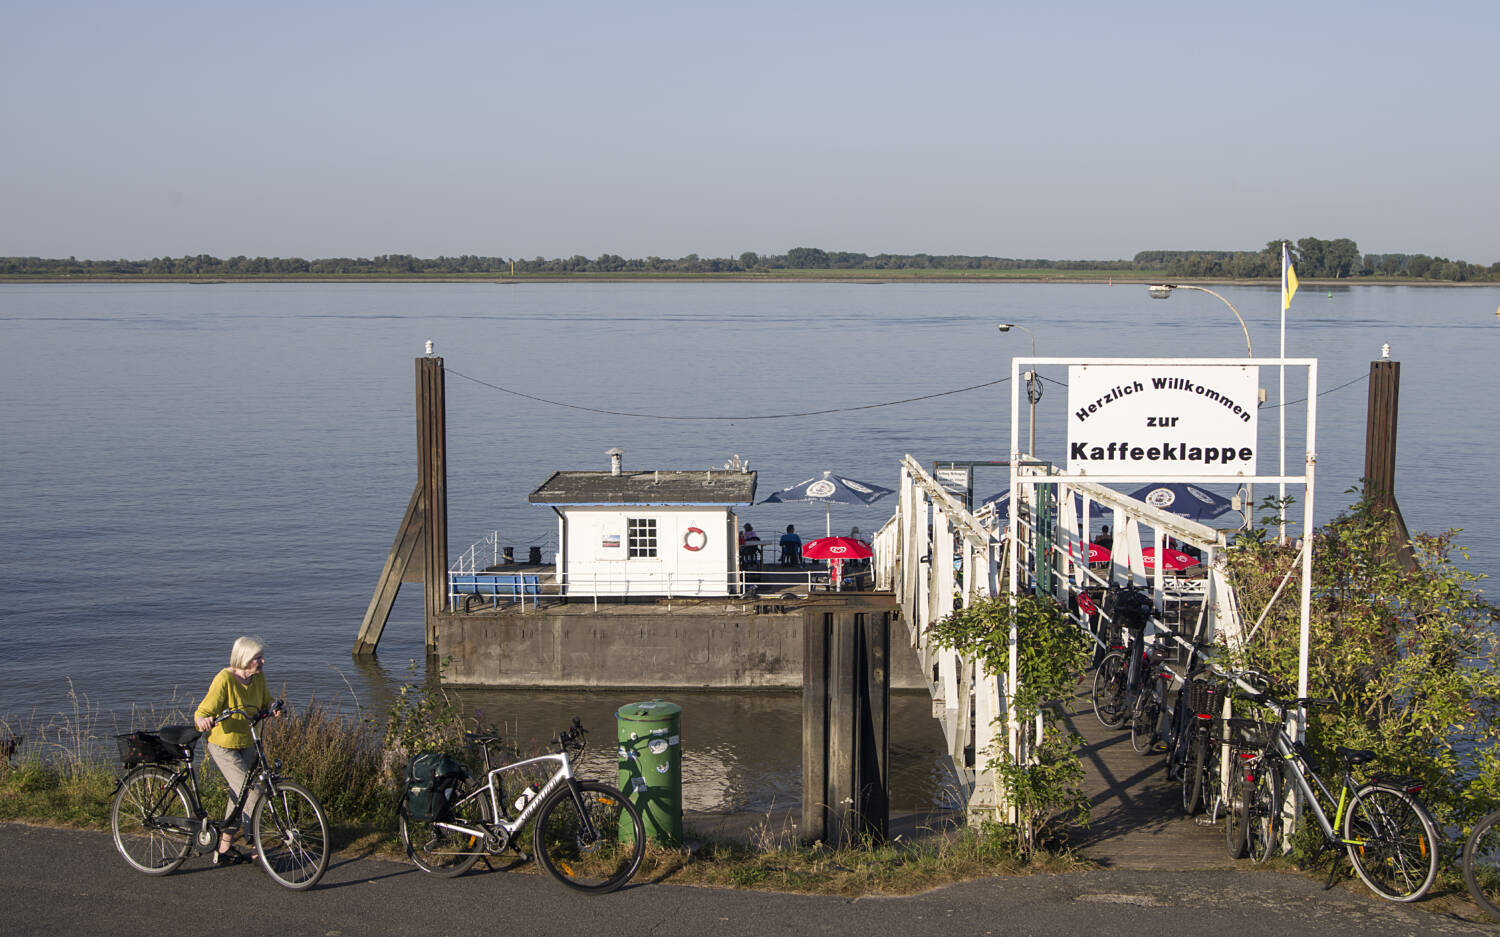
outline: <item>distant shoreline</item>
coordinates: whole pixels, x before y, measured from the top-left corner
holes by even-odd
[[[220,285],[250,283],[296,284],[462,283],[502,285],[604,283],[824,283],[873,285],[896,284],[1046,284],[1139,286],[1163,283],[1280,287],[1275,279],[1193,278],[1172,278],[1134,273],[1123,275],[1006,276],[993,274],[941,273],[898,275],[861,272],[834,273],[810,272],[795,274],[593,274],[514,276],[477,275],[473,276],[290,276],[264,275],[200,277],[152,276],[0,276],[0,285],[27,284],[143,284]],[[1300,278],[1300,289],[1357,286],[1480,288],[1500,286],[1496,281],[1450,281],[1380,277],[1354,277],[1338,279]]]

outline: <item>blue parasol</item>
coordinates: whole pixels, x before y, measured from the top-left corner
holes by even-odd
[[[831,534],[831,504],[854,504],[867,506],[883,497],[895,493],[892,489],[859,481],[836,475],[830,471],[825,471],[819,476],[815,476],[797,484],[773,493],[760,504],[794,502],[821,503],[825,505],[825,521],[827,533]]]
[[[1130,493],[1130,497],[1155,507],[1194,521],[1203,522],[1209,521],[1233,510],[1232,500],[1193,484],[1177,482],[1148,484]]]
[[[1007,489],[992,495],[980,502],[980,507],[992,504],[998,517],[1008,517],[1010,505],[1010,491]],[[1090,501],[1089,519],[1102,519],[1111,516],[1113,510],[1096,501]],[[1075,496],[1075,509],[1078,513],[1082,512],[1082,496]]]

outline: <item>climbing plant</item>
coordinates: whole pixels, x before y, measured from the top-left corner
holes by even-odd
[[[1080,738],[1062,730],[1058,705],[1072,693],[1089,659],[1087,638],[1055,602],[1036,595],[1017,595],[1013,604],[1009,595],[981,599],[933,624],[928,637],[934,647],[953,650],[992,673],[1005,674],[1009,666],[1009,632],[1014,619],[1018,634],[1018,686],[1009,699],[1024,735],[1021,757],[1012,762],[1005,749],[1002,732],[986,754],[986,767],[994,772],[1017,816],[1012,828],[1018,852],[1029,858],[1060,826],[1068,822],[1087,824],[1090,807],[1082,789],[1083,769],[1076,751]],[[1040,738],[1037,734],[1038,715],[1041,720]]]

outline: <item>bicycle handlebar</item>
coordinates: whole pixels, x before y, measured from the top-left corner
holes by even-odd
[[[559,733],[555,741],[561,750],[576,746],[581,753],[586,744],[584,737],[589,731],[582,726],[580,717],[575,716],[569,729]]]
[[[1243,694],[1245,698],[1255,702],[1268,705],[1283,714],[1293,706],[1302,707],[1332,706],[1336,704],[1336,700],[1330,698],[1308,697],[1299,697],[1289,700],[1282,700],[1273,696],[1268,692],[1261,692],[1257,693]]]
[[[243,717],[252,724],[257,724],[267,718],[281,713],[285,706],[285,699],[280,699],[275,702],[267,709],[252,713],[248,712],[242,708],[233,708],[224,710],[212,718],[214,726],[236,715]]]

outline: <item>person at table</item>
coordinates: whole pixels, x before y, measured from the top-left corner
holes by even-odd
[[[739,537],[742,566],[750,565],[756,561],[760,555],[759,537],[751,524],[747,522]]]
[[[784,566],[793,565],[801,566],[801,551],[802,541],[800,537],[795,531],[794,525],[788,524],[785,533],[781,535],[780,540],[781,551],[780,564]]]
[[[1112,548],[1113,541],[1109,525],[1104,525],[1101,530],[1098,536],[1094,539],[1094,543],[1107,549]]]

